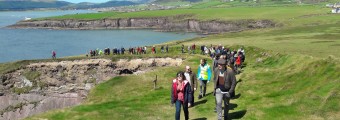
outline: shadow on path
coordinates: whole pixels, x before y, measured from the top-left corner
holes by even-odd
[[[208,92],[210,93],[206,93],[206,95],[204,97],[208,96],[214,93],[212,92]]]
[[[204,117],[202,118],[197,118],[191,120],[206,120],[208,119]]]
[[[239,92],[238,94],[232,97],[231,99],[236,99],[240,98],[241,94]]]
[[[230,103],[229,106],[229,110],[233,110],[239,106],[236,104]]]
[[[206,103],[208,101],[205,99],[194,103],[194,107],[195,106]]]
[[[230,103],[229,108],[229,110],[233,110],[238,107],[238,105],[233,103]],[[222,110],[224,110],[224,106],[223,105]]]
[[[229,118],[230,120],[233,119],[240,119],[246,114],[247,110],[240,110],[242,111],[238,111],[230,113],[229,114]]]

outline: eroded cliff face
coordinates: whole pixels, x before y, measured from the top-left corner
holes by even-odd
[[[169,17],[147,18],[138,18],[116,19],[112,19],[90,20],[50,20],[28,21],[21,21],[15,24],[7,27],[14,28],[36,28],[59,29],[152,29],[162,31],[183,31],[187,32],[210,33],[233,32],[251,29],[262,28],[275,27],[275,22],[268,20],[244,20],[222,21],[215,20],[207,21],[201,21],[193,19],[184,19],[181,17]]]
[[[169,66],[178,66],[182,64],[182,59],[162,58],[152,58],[148,59],[138,59],[130,60],[122,59],[116,62],[112,62],[111,60],[103,59],[89,59],[70,61],[55,62],[35,63],[26,66],[21,69],[0,76],[0,99],[0,120],[9,120],[21,119],[38,113],[45,112],[48,110],[62,108],[79,104],[87,97],[88,93],[95,85],[118,75],[131,74],[138,74],[153,69],[154,67]]]

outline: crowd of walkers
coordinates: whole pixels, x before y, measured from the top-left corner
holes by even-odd
[[[236,78],[236,74],[239,73],[238,69],[241,69],[242,64],[245,60],[245,49],[241,48],[237,50],[231,50],[220,45],[213,47],[212,44],[210,49],[203,45],[200,52],[203,55],[209,55],[213,62],[211,67],[208,63],[206,59],[201,59],[196,74],[192,71],[190,66],[186,66],[184,72],[181,71],[176,74],[176,78],[172,80],[171,99],[171,103],[176,106],[175,119],[180,120],[180,115],[181,107],[183,108],[185,120],[189,120],[189,113],[188,108],[195,106],[194,93],[197,89],[199,82],[200,84],[200,89],[198,99],[206,97],[206,87],[212,78],[214,87],[213,94],[215,97],[215,108],[214,110],[217,114],[217,120],[223,120],[221,119],[227,120],[228,118],[230,99],[235,96]],[[189,46],[188,47],[187,52],[190,54],[195,54],[195,49],[196,45],[194,44]],[[184,45],[182,45],[181,53],[185,53],[184,49]]]
[[[237,50],[232,50],[223,46],[221,44],[216,46],[210,45],[210,47],[203,45],[198,47],[201,55],[205,55],[209,56],[212,60],[211,66],[208,64],[206,59],[201,59],[196,72],[192,71],[190,66],[186,66],[184,72],[181,71],[176,74],[176,78],[172,80],[171,95],[171,103],[176,106],[175,119],[180,120],[180,112],[182,107],[184,112],[185,118],[187,120],[189,119],[189,113],[188,108],[195,105],[195,99],[194,94],[198,87],[198,82],[200,87],[198,99],[206,97],[206,88],[208,84],[212,78],[214,87],[213,94],[215,97],[215,108],[214,110],[217,114],[217,119],[222,120],[224,113],[224,120],[228,120],[228,113],[229,109],[230,99],[235,96],[236,78],[236,74],[239,74],[245,60],[245,51],[242,47]],[[126,50],[124,47],[111,49],[107,47],[104,50],[98,49],[91,50],[85,55],[89,57],[104,55],[120,55],[127,54],[136,55],[147,54],[147,49],[149,49],[145,46],[143,47],[131,47]],[[187,48],[187,53],[192,54],[196,54],[196,50],[197,46],[194,44],[186,46],[181,45],[181,53],[186,53],[185,48]],[[168,53],[169,49],[168,45],[161,45],[160,48],[161,53]],[[152,54],[156,54],[157,50],[155,46],[152,46],[150,52]],[[52,58],[55,59],[56,57],[56,52],[52,50]],[[224,104],[224,112],[222,113],[223,106]]]
[[[86,55],[86,56],[91,57],[95,56],[108,55],[122,55],[126,54],[137,55],[147,54],[147,46],[143,46],[145,47],[131,47],[127,49],[123,48],[125,47],[117,48],[113,48],[112,50],[108,47],[103,50],[98,48],[93,50],[88,51]],[[169,51],[169,46],[167,45],[165,46],[163,45],[160,47],[161,53],[168,53]],[[157,52],[157,50],[155,46],[152,46],[150,49],[150,53],[152,54],[156,54]]]

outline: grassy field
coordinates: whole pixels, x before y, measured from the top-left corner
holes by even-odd
[[[238,3],[229,4],[216,2],[209,3],[199,3],[192,8],[188,9],[165,10],[159,11],[146,11],[131,13],[105,13],[56,17],[52,19],[90,19],[170,16],[181,14],[192,14],[194,18],[202,20],[210,20],[214,19],[223,20],[252,19],[271,19],[283,25],[275,28],[246,31],[235,33],[228,33],[212,35],[202,38],[169,42],[163,44],[171,44],[170,54],[163,54],[136,56],[126,55],[117,57],[113,56],[102,57],[114,60],[122,58],[169,57],[180,57],[186,59],[181,67],[161,67],[144,74],[115,77],[95,87],[82,105],[48,112],[28,118],[28,120],[38,120],[42,119],[57,120],[66,120],[119,119],[133,120],[140,119],[144,120],[163,119],[169,120],[174,119],[175,108],[170,105],[170,91],[171,81],[177,72],[184,69],[184,65],[190,65],[196,73],[200,58],[208,58],[208,56],[183,54],[180,53],[180,45],[215,45],[221,44],[234,49],[244,46],[246,50],[246,66],[237,77],[238,83],[236,90],[236,98],[231,101],[230,115],[232,119],[245,119],[249,120],[258,119],[270,120],[275,119],[340,119],[340,59],[340,15],[334,14],[329,14],[330,9],[319,5],[287,5],[275,7],[271,6],[243,6],[235,7]],[[214,98],[212,94],[213,84],[208,83],[208,95],[204,98],[196,101],[197,106],[190,108],[190,118],[195,120],[216,119],[216,115],[213,111],[214,107]],[[32,62],[37,62],[42,60],[31,60],[0,64],[0,73],[17,69]],[[157,74],[159,79],[159,89],[154,91],[152,81]],[[70,58],[61,58],[57,61],[63,60],[84,59],[84,57],[74,57]],[[196,98],[199,92],[195,91]],[[211,59],[207,62],[211,65]]]
[[[271,29],[265,29],[249,31],[242,32],[236,33],[230,33],[215,35],[204,38],[202,38],[188,42],[185,45],[196,43],[205,44],[207,45],[212,44],[218,44],[222,43],[226,45],[237,45],[254,46],[277,52],[288,54],[296,54],[309,55],[318,58],[327,58],[328,56],[332,56],[338,58],[340,57],[340,24],[328,24],[324,25],[320,25],[303,27],[298,27],[283,29],[277,29],[279,28]]]
[[[59,17],[41,18],[44,19],[95,19],[113,18],[111,19],[120,18],[135,18],[158,17],[170,16],[181,15],[193,15],[184,19],[197,19],[202,21],[215,20],[219,20],[226,21],[230,20],[249,19],[267,19],[275,21],[280,27],[284,26],[288,27],[297,26],[313,25],[317,24],[318,25],[327,23],[328,24],[335,24],[339,22],[340,16],[336,14],[330,14],[331,9],[326,7],[323,5],[299,5],[277,6],[267,6],[261,7],[251,6],[229,7],[217,7],[219,8],[211,7],[204,8],[199,7],[201,5],[196,5],[191,8],[185,9],[163,10],[150,11],[128,12],[113,12],[95,13],[83,14],[71,15],[57,16]],[[199,9],[195,8],[193,7],[198,7]]]

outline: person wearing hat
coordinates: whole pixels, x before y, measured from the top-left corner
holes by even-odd
[[[216,100],[216,104],[217,118],[218,120],[222,120],[222,115],[223,117],[222,110],[222,100],[224,104],[224,120],[226,120],[228,119],[229,103],[231,95],[234,91],[236,84],[236,79],[234,71],[230,68],[226,68],[226,63],[228,62],[224,59],[220,59],[216,62],[218,63],[218,67],[214,72],[214,93]]]

